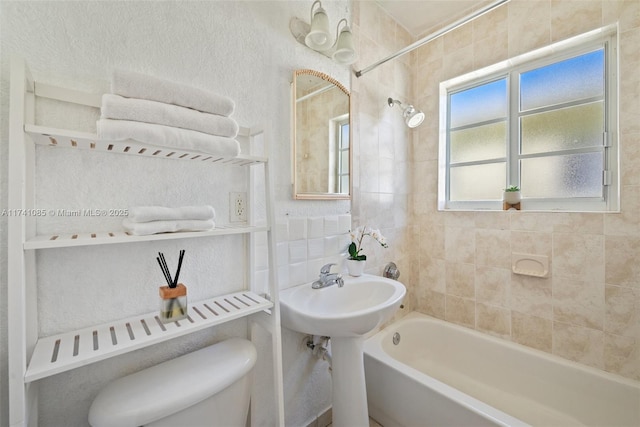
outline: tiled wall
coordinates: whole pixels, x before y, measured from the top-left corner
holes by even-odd
[[[386,260],[398,262],[408,292],[403,313],[413,309],[578,362],[635,379],[640,379],[640,230],[640,72],[640,1],[511,0],[508,4],[410,53],[387,63],[352,81],[354,124],[354,194],[352,208],[355,225],[367,223],[383,229],[390,241],[390,249],[374,251],[375,264],[370,272],[379,274]],[[619,22],[620,77],[621,214],[606,214],[499,212],[437,212],[438,146],[438,86],[441,81],[613,22]],[[373,2],[355,1],[354,6],[354,25],[361,57],[353,69],[362,69],[416,40]],[[548,255],[551,267],[550,278],[542,279],[511,274],[511,251]],[[386,106],[386,97],[399,97],[426,112],[426,121],[416,130],[406,129],[398,112]]]
[[[372,241],[366,242],[367,265],[366,272],[380,275],[388,261],[395,261],[401,273],[400,280],[407,287],[408,295],[405,299],[405,308],[396,315],[400,316],[409,311],[415,299],[414,285],[417,281],[417,265],[410,260],[416,249],[409,244],[410,226],[410,214],[409,207],[411,187],[412,162],[410,150],[413,131],[405,126],[400,109],[387,106],[387,98],[391,97],[406,102],[414,102],[411,77],[414,60],[412,55],[405,55],[378,68],[358,78],[352,76],[353,151],[354,160],[352,211],[354,226],[365,225],[380,229],[390,245],[386,249]],[[373,1],[354,1],[354,33],[360,57],[352,68],[361,69],[412,43],[411,35],[387,15]]]
[[[634,379],[640,379],[640,197],[640,13],[640,1],[617,1],[513,0],[506,5],[416,50],[416,64],[413,70],[416,103],[428,115],[412,142],[413,175],[411,201],[412,246],[417,248],[413,261],[419,265],[415,306],[419,311],[575,361]],[[619,21],[620,95],[621,213],[602,214],[507,212],[437,212],[438,130],[438,85],[441,81],[616,21]],[[551,277],[542,279],[513,274],[510,269],[511,252],[548,255],[551,266]]]
[[[278,280],[280,289],[284,289],[316,280],[323,265],[333,263],[338,264],[332,267],[331,272],[340,272],[344,270],[343,261],[346,257],[345,252],[350,241],[349,232],[351,228],[351,215],[346,214],[320,217],[290,217],[277,221],[275,228],[275,233],[278,269]],[[268,282],[268,255],[266,233],[258,238],[256,246],[256,276],[258,281],[265,289]]]

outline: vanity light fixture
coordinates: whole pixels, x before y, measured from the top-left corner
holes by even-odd
[[[398,100],[395,100],[391,98],[388,98],[388,104],[390,108],[397,104],[403,111],[402,113],[405,120],[406,125],[410,128],[414,128],[418,126],[423,122],[425,118],[425,114],[420,110],[416,109],[413,105],[408,104],[404,104]]]
[[[312,5],[311,12],[311,25],[310,30],[305,37],[305,44],[312,49],[319,51],[324,51],[330,48],[332,44],[331,35],[329,25],[329,20],[325,10],[322,7],[320,0],[316,0]],[[319,5],[314,14],[314,8],[317,3]]]
[[[337,63],[343,65],[351,64],[356,61],[357,57],[353,41],[352,33],[346,18],[341,19],[336,27],[335,44],[331,34],[329,24],[329,20],[320,0],[315,0],[311,8],[310,19],[311,25],[293,16],[290,22],[290,30],[296,40],[306,46],[331,58]],[[344,21],[344,27],[340,27]]]

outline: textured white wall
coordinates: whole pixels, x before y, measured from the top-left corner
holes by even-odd
[[[4,2],[0,3],[1,74],[0,157],[0,209],[7,207],[7,175],[9,55],[14,53],[25,58],[36,79],[86,90],[106,91],[110,71],[115,67],[149,73],[217,91],[233,98],[237,104],[234,118],[244,125],[267,123],[271,130],[268,149],[274,173],[276,218],[344,214],[350,210],[349,201],[293,202],[290,193],[290,83],[293,69],[311,68],[328,73],[349,87],[350,71],[296,43],[287,28],[292,15],[308,19],[310,1],[110,2]],[[156,309],[155,286],[162,280],[154,259],[157,250],[173,257],[181,247],[188,251],[182,276],[193,299],[221,293],[242,282],[241,265],[231,256],[240,250],[237,239],[231,237],[92,248],[38,251],[40,330],[43,335],[119,317],[119,312],[141,312]],[[227,192],[237,190],[235,173],[198,166],[115,156],[99,156],[85,152],[66,153],[39,148],[38,204],[64,209],[126,206],[147,203],[188,204],[215,201],[221,223],[227,220]],[[42,426],[85,426],[86,412],[94,395],[110,380],[231,335],[244,335],[247,323],[239,322],[152,347],[41,380],[40,413]],[[302,336],[285,330],[284,343],[287,425],[304,425],[327,407],[330,397],[328,374],[321,362],[311,361],[299,345]],[[8,425],[7,396],[6,217],[0,220],[0,425]],[[38,116],[42,123],[91,131],[95,115],[63,112]],[[83,230],[112,229],[120,220],[113,218],[98,222],[85,220],[72,225]],[[349,0],[323,2],[330,17],[346,16]],[[38,225],[43,231],[65,227],[64,221],[51,219]],[[62,302],[66,308],[64,317],[59,315]],[[237,265],[235,272],[221,266]],[[218,192],[208,182],[214,179]]]

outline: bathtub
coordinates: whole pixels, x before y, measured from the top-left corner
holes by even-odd
[[[577,364],[555,356],[414,312],[366,340],[364,346],[364,359],[369,415],[385,427],[472,426],[640,426],[640,383]],[[401,338],[395,346],[393,336],[397,333]]]

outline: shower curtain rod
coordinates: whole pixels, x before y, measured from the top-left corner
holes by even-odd
[[[510,0],[498,0],[474,12],[433,33],[428,35],[393,54],[361,70],[355,71],[355,75],[359,78],[364,74],[389,61],[407,53],[453,30],[471,21],[476,18],[481,16],[509,1]]]

